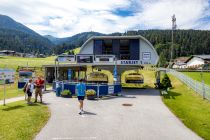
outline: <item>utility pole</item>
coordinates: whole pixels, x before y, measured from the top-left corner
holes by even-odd
[[[175,13],[172,17],[172,38],[171,51],[171,60],[170,58],[171,66],[172,66],[173,54],[174,46],[173,48],[174,40],[174,30],[176,30],[177,25],[176,24],[176,20]]]

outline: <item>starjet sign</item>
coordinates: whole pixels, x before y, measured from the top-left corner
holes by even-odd
[[[121,63],[119,64],[125,64],[132,65],[139,64],[139,61],[137,60],[121,60]]]

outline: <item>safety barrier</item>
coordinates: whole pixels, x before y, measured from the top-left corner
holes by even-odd
[[[112,85],[104,84],[90,83],[92,84],[86,84],[86,90],[91,89],[95,90],[98,96],[104,96],[110,94],[115,94],[120,93],[122,88],[121,85],[122,84],[117,83]],[[76,93],[76,87],[77,83],[75,82],[69,82],[57,81],[55,82],[53,82],[53,90],[56,91],[56,84],[57,82],[57,85],[60,89],[61,91],[60,92],[64,91],[62,90],[67,90],[71,91],[72,95],[75,95]]]
[[[201,82],[194,80],[188,76],[180,72],[175,71],[177,70],[169,69],[162,68],[159,70],[166,70],[166,72],[171,74],[179,79],[189,87],[195,91],[195,92],[199,94],[204,98],[210,100],[210,86],[205,84],[202,82]]]

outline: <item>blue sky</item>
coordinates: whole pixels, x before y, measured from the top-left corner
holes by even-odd
[[[161,29],[171,29],[171,17],[174,13],[176,16],[178,29],[193,29],[210,30],[210,1],[206,0],[135,0],[0,0],[0,14],[8,15],[17,21],[22,23],[30,28],[43,35],[49,34],[58,37],[67,37],[81,32],[92,31],[105,33],[120,32],[124,32],[128,30]]]

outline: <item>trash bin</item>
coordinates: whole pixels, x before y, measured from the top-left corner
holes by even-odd
[[[61,94],[61,87],[60,82],[56,82],[56,96],[60,96]]]

